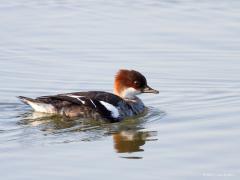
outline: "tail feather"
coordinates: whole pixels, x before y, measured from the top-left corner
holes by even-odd
[[[17,96],[17,98],[19,98],[23,103],[28,104],[30,103],[28,102],[36,102],[36,100],[34,99],[22,96]]]
[[[51,113],[55,113],[56,110],[55,109],[53,105],[44,103],[34,99],[22,96],[18,96],[19,99],[24,103],[28,105],[33,108],[33,110],[37,111],[38,112]]]

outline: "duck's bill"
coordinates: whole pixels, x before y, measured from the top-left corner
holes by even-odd
[[[159,92],[159,91],[152,88],[148,86],[146,86],[142,91],[142,93],[151,93],[158,94]]]

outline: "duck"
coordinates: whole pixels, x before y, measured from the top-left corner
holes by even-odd
[[[21,96],[17,97],[24,103],[30,106],[34,111],[54,115],[58,115],[70,118],[78,117],[79,118],[85,118],[97,120],[101,120],[111,122],[119,122],[125,119],[130,117],[139,115],[143,113],[146,109],[146,107],[142,101],[137,95],[144,93],[150,93],[157,94],[160,92],[152,88],[148,85],[145,76],[139,72],[135,70],[120,69],[115,75],[114,86],[114,91],[113,93],[101,91],[92,91],[76,92],[45,96],[41,96],[36,98],[32,98]]]

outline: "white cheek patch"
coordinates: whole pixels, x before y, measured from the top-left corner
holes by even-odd
[[[119,112],[117,108],[111,104],[108,103],[103,101],[100,101],[100,102],[107,110],[111,112],[112,117],[116,118],[119,117]]]
[[[123,91],[121,94],[121,95],[123,98],[134,99],[136,95],[140,94],[141,92],[135,89],[136,88],[129,87],[131,88],[127,88],[124,90]]]
[[[85,104],[85,101],[80,98],[84,97],[85,96],[80,96],[69,94],[65,96],[71,97],[74,98],[75,98],[81,102],[83,104]]]

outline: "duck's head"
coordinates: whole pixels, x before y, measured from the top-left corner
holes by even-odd
[[[114,94],[115,94],[125,99],[135,99],[136,97],[136,95],[143,93],[152,93],[157,94],[160,92],[158,91],[153,89],[147,85],[147,81],[145,77],[140,73],[134,70],[128,70],[122,69],[118,71],[115,77],[114,88]]]

